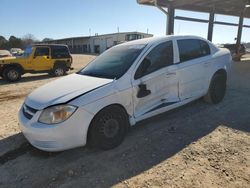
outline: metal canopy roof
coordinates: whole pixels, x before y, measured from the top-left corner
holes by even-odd
[[[156,1],[158,6],[165,7],[170,7],[170,6],[176,9],[188,10],[192,11],[205,12],[210,12],[214,11],[214,13],[235,16],[240,16],[243,11],[244,11],[244,17],[249,18],[250,18],[250,8],[246,8],[245,6],[250,3],[248,0],[138,0],[136,1],[140,4],[149,5],[155,5]]]

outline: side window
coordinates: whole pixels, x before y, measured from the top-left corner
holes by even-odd
[[[47,47],[37,47],[34,55],[37,56],[49,56],[49,48]]]
[[[182,40],[178,40],[178,45],[180,56],[180,61],[182,62],[194,59],[205,56],[210,54],[210,48],[207,42],[201,40],[195,39],[184,39]]]
[[[63,46],[56,46],[52,48],[52,50],[51,54],[53,58],[68,58],[70,57],[68,48]]]
[[[204,56],[212,54],[211,53],[210,48],[207,42],[200,40],[199,40],[201,48],[201,55]]]
[[[143,66],[141,62],[141,64],[136,72],[135,77],[135,79],[137,79],[145,75],[149,74],[158,70],[164,67],[166,67],[173,64],[173,42],[171,41],[170,41],[160,44],[157,46],[150,52],[149,53],[142,62],[147,61],[149,65],[148,64],[147,69],[142,72],[141,70]]]

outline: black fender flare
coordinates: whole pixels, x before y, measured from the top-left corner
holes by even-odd
[[[67,62],[66,61],[62,61],[61,59],[61,61],[59,60],[57,61],[55,61],[53,68],[53,69],[57,67],[62,67],[66,68],[67,66]]]
[[[25,70],[24,72],[24,69],[20,64],[16,63],[11,63],[3,65],[2,69],[2,73],[3,73],[5,69],[11,67],[18,68],[20,70],[21,74],[24,74]]]

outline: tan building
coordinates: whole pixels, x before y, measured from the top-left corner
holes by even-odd
[[[100,35],[91,36],[83,37],[76,37],[68,38],[53,40],[45,42],[45,43],[52,44],[63,44],[68,45],[69,49],[70,49],[71,53],[101,53],[113,46],[124,42],[140,39],[144,38],[153,37],[153,36],[154,35],[145,33],[137,32],[124,32],[120,33],[116,33]]]

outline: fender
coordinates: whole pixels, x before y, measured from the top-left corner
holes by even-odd
[[[17,67],[20,71],[21,69],[21,74],[24,74],[24,69],[20,64],[16,63],[7,63],[9,64],[5,64],[3,65],[1,70],[3,71],[0,71],[0,73],[4,71],[4,69],[8,68],[9,67]]]
[[[63,60],[56,60],[54,64],[54,67],[61,66],[66,66],[67,64],[67,62]]]

